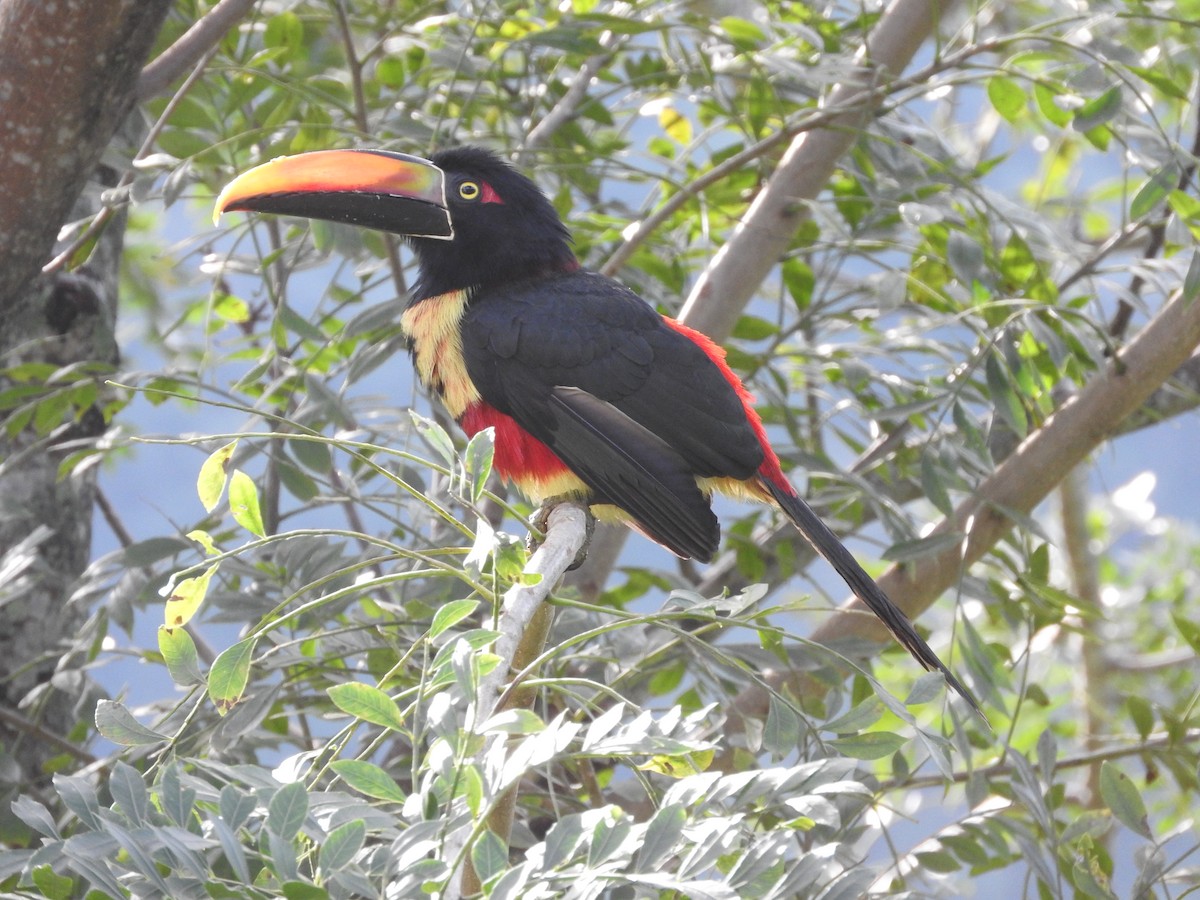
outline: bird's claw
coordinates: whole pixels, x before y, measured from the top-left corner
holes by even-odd
[[[557,496],[545,499],[532,516],[530,521],[534,530],[530,532],[527,538],[527,550],[531,553],[540,545],[542,536],[546,533],[550,514],[555,507],[566,502],[571,502],[582,506],[585,513],[585,534],[584,541],[567,571],[573,571],[579,568],[586,560],[595,529],[596,519],[589,506],[579,501],[575,496]]]

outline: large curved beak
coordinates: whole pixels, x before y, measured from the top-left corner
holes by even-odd
[[[222,190],[215,205],[214,223],[223,212],[241,210],[295,216],[351,224],[413,237],[452,239],[453,231],[445,197],[444,172],[426,159],[382,150],[330,150],[277,158],[239,175]]]

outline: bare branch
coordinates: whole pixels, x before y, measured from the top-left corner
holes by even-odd
[[[475,700],[473,726],[477,731],[496,711],[501,700],[501,689],[508,680],[517,658],[532,660],[538,656],[548,630],[548,619],[543,623],[537,648],[531,648],[526,641],[526,634],[540,629],[529,627],[543,607],[545,599],[575,559],[586,538],[587,513],[578,503],[561,503],[549,512],[545,541],[526,564],[525,573],[540,576],[536,583],[515,585],[506,592],[497,628],[500,634],[492,648],[500,663],[482,679]],[[470,838],[469,829],[464,829],[447,836],[442,858],[460,865]],[[467,860],[461,886],[458,877],[451,876],[446,891],[447,900],[457,900],[465,887],[471,893],[478,888],[478,881]],[[503,741],[504,735],[494,734],[479,753],[479,759],[486,759],[497,741]],[[507,798],[494,798],[499,803]]]
[[[601,52],[587,58],[572,80],[564,94],[547,114],[529,132],[518,156],[518,162],[524,162],[528,153],[543,145],[564,124],[571,119],[587,98],[588,87],[595,76],[611,58],[620,41],[613,32],[605,32],[599,40]]]
[[[1026,515],[1052,491],[1095,448],[1118,431],[1123,421],[1138,410],[1192,355],[1200,340],[1200,303],[1180,295],[1175,296],[1112,361],[1035,432],[947,518],[930,535],[961,535],[962,539],[955,548],[888,570],[877,583],[910,618],[918,615],[1013,527],[1008,511]],[[813,633],[813,640],[826,643],[853,638],[883,641],[886,635],[873,617],[852,600]]]
[[[765,188],[759,193],[727,244],[722,246],[689,295],[679,319],[719,341],[728,336],[746,304],[784,254],[799,226],[809,217],[808,205],[826,185],[838,162],[858,138],[874,106],[866,101],[872,81],[898,76],[930,34],[949,4],[928,0],[895,0],[873,29],[857,59],[860,68],[832,91],[827,105],[846,110],[823,129],[804,132],[792,142]]]
[[[139,100],[160,94],[177,78],[194,66],[247,12],[254,4],[255,0],[221,0],[207,14],[195,23],[176,41],[143,68],[136,87],[136,93]]]

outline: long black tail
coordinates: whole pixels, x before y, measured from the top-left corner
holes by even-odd
[[[763,482],[783,511],[819,554],[831,564],[858,598],[878,617],[894,636],[926,670],[941,672],[952,689],[967,700],[976,712],[983,714],[975,698],[947,667],[918,633],[908,618],[886,595],[836,536],[803,499],[790,491],[763,478]]]

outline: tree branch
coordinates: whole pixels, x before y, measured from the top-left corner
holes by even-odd
[[[208,13],[196,22],[177,40],[143,68],[137,83],[136,92],[138,99],[144,99],[161,93],[177,78],[190,69],[239,21],[254,4],[256,0],[221,0]]]
[[[896,0],[886,10],[856,58],[858,69],[832,91],[827,105],[845,109],[825,127],[803,133],[791,143],[763,191],[759,193],[729,241],[721,247],[685,302],[679,319],[719,341],[728,336],[746,304],[785,253],[797,229],[809,216],[808,202],[814,200],[829,181],[839,160],[853,145],[876,105],[869,102],[871,81],[897,76],[932,32],[948,4],[930,0]]]
[[[517,684],[510,685],[502,698],[501,691],[513,670],[521,671],[539,656],[549,629],[549,610],[543,603],[576,558],[586,539],[588,515],[581,505],[572,502],[558,504],[549,512],[545,540],[526,565],[525,574],[540,576],[535,584],[516,584],[505,593],[497,627],[499,635],[491,650],[500,658],[499,664],[482,679],[476,696],[473,726],[478,731],[502,705],[509,708]],[[447,836],[442,857],[454,866],[461,856],[464,860],[461,887],[456,873],[451,874],[444,896],[449,900],[477,892],[481,886],[467,856],[469,831],[464,829]],[[506,792],[495,798],[494,815],[489,817],[489,825],[510,826],[515,795]],[[505,739],[504,734],[492,734],[477,757],[485,760],[496,742]],[[497,834],[507,842],[508,834]]]
[[[909,617],[916,617],[1014,526],[1008,513],[1028,514],[1097,446],[1117,432],[1122,422],[1135,411],[1190,358],[1200,341],[1200,302],[1180,295],[1175,296],[1105,368],[1049,418],[948,517],[938,524],[930,536],[959,535],[962,539],[955,548],[889,569],[877,583]],[[873,616],[864,613],[857,601],[850,601],[813,633],[812,640],[828,643],[853,638],[881,641],[887,637]]]
[[[620,41],[614,32],[605,32],[598,41],[601,51],[587,58],[568,86],[566,91],[550,110],[529,132],[518,154],[518,162],[526,165],[528,155],[547,142],[554,133],[575,115],[579,107],[586,101],[588,89],[594,77],[612,56]]]

